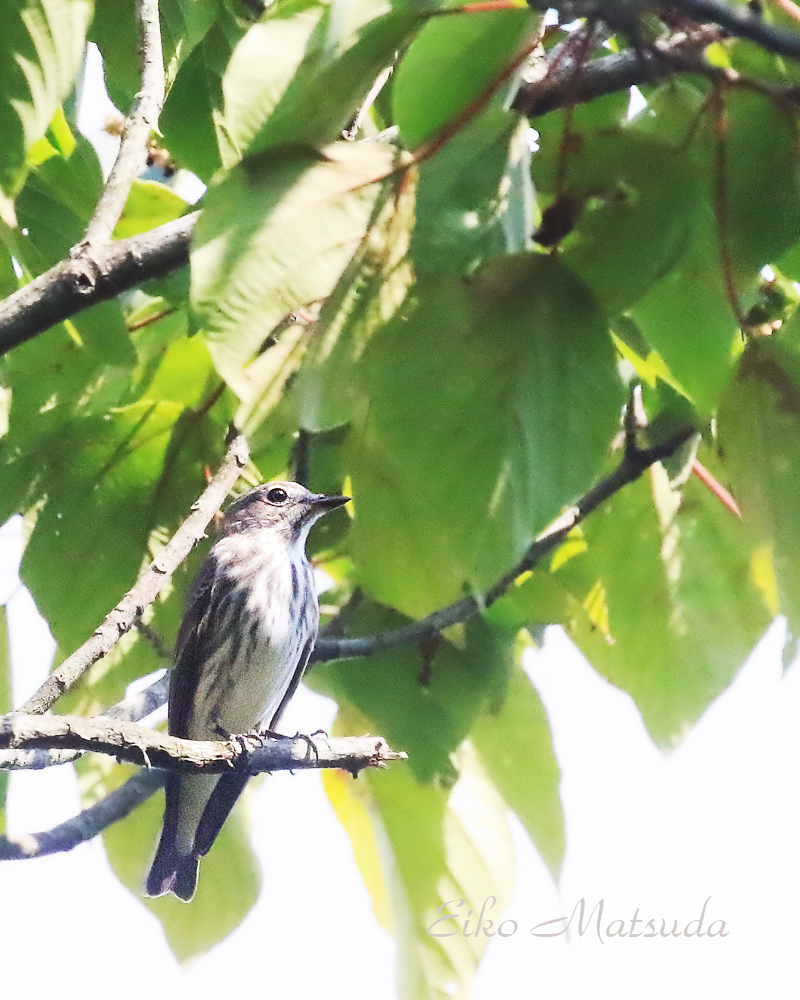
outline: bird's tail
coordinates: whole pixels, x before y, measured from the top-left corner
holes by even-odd
[[[146,882],[146,892],[149,897],[157,897],[170,892],[187,903],[193,898],[197,884],[199,865],[199,854],[179,855],[173,842],[165,842],[163,834]]]
[[[178,852],[176,839],[178,820],[178,791],[179,787],[177,776],[169,775],[165,785],[166,802],[163,827],[157,851],[147,878],[145,888],[148,896],[155,897],[170,893],[187,902],[193,898],[197,883],[200,854],[193,850],[187,854]]]
[[[152,897],[170,893],[185,901],[192,900],[196,888],[200,858],[208,853],[230,812],[249,779],[249,773],[232,772],[221,776],[210,788],[197,790],[198,778],[169,774],[165,784],[165,806],[164,821],[160,841],[145,886],[146,894]],[[188,798],[202,809],[198,820],[188,828],[193,830],[191,838],[177,836],[181,813],[179,807],[180,795],[184,793],[184,805],[187,801],[187,784],[194,781],[194,791]],[[182,841],[183,850],[179,850],[178,841]],[[183,821],[187,821],[184,810]]]

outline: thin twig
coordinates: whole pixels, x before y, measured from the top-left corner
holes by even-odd
[[[142,770],[93,806],[48,831],[0,838],[0,860],[24,860],[68,851],[79,845],[92,839],[109,826],[128,815],[163,784],[165,772]]]
[[[105,655],[132,626],[137,618],[153,601],[164,584],[189,553],[196,542],[204,536],[205,528],[236,482],[248,459],[249,453],[246,440],[237,432],[231,440],[225,457],[216,476],[193,507],[192,512],[133,587],[107,616],[92,636],[57,668],[40,688],[21,708],[22,713],[42,714],[94,663]]]
[[[790,17],[800,23],[800,7],[792,0],[775,0],[776,4]]]
[[[169,663],[172,663],[173,652],[157,629],[142,620],[138,615],[134,623],[136,628],[139,633],[150,645],[158,657],[165,660]]]
[[[648,467],[670,456],[695,433],[694,428],[687,426],[662,443],[646,449],[626,447],[623,459],[615,470],[596,485],[585,496],[536,539],[519,563],[492,586],[481,598],[465,597],[423,619],[386,632],[364,637],[336,637],[325,635],[320,637],[310,659],[311,664],[347,658],[365,657],[384,650],[404,645],[417,644],[453,625],[464,622],[490,606],[508,591],[520,575],[532,569],[564,540],[572,529],[623,487],[638,478]]]
[[[731,259],[727,183],[728,176],[727,161],[727,142],[728,122],[725,103],[725,92],[722,86],[716,85],[711,95],[711,108],[714,118],[714,194],[713,201],[717,230],[718,252],[726,297],[738,327],[743,331],[747,326],[740,304],[733,273],[733,265]]]
[[[108,242],[125,206],[133,182],[145,165],[148,139],[152,130],[157,129],[158,119],[164,99],[165,84],[158,5],[158,0],[137,0],[136,7],[140,36],[139,54],[141,73],[141,89],[134,99],[133,105],[123,127],[118,154],[83,239],[71,252],[74,257],[82,256],[85,251]]]

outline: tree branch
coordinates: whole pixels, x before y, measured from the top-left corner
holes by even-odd
[[[366,656],[403,645],[417,644],[456,624],[462,623],[490,606],[504,594],[521,574],[534,568],[542,559],[564,541],[571,530],[624,486],[638,478],[649,466],[670,456],[695,433],[694,428],[687,426],[662,443],[646,449],[628,446],[618,467],[595,486],[574,507],[569,510],[536,539],[519,563],[492,586],[481,598],[465,597],[423,619],[386,632],[364,637],[334,637],[326,635],[319,638],[310,659],[311,663]]]
[[[57,264],[8,297],[0,303],[0,355],[97,303],[111,299],[149,279],[163,276],[188,263],[190,239],[200,212],[195,212],[142,234],[88,249],[78,257],[67,259]]]
[[[233,768],[246,770],[251,774],[276,771],[324,768],[343,768],[354,774],[367,767],[378,767],[395,760],[405,759],[405,754],[391,750],[382,738],[373,736],[333,738],[321,734],[316,741],[309,737],[267,737],[253,736],[235,737],[225,740],[188,740],[129,722],[122,722],[102,716],[90,718],[65,715],[42,716],[12,713],[0,717],[0,748],[15,750],[47,749],[89,751],[112,755],[121,761],[175,772],[214,774],[224,773]]]
[[[125,632],[129,630],[143,610],[153,602],[161,588],[191,550],[195,543],[204,536],[206,526],[235,484],[250,455],[244,436],[236,433],[231,440],[225,457],[215,477],[193,507],[192,512],[132,588],[106,617],[92,636],[54,671],[40,688],[21,708],[22,713],[42,714],[93,664],[108,652]]]
[[[556,46],[548,55],[548,68],[544,77],[522,83],[512,103],[512,109],[529,117],[537,117],[567,106],[589,102],[598,97],[629,89],[633,86],[657,82],[682,70],[677,61],[680,57],[697,59],[704,48],[723,36],[716,26],[702,25],[696,31],[678,33],[668,40],[656,42],[646,49],[632,49],[587,62],[577,73],[573,60],[564,58],[560,46]]]
[[[0,860],[24,860],[69,851],[80,844],[92,839],[109,826],[128,815],[163,784],[165,772],[143,770],[94,805],[48,831],[9,837],[0,837]]]
[[[139,54],[141,71],[141,90],[136,96],[123,128],[118,155],[82,241],[73,250],[71,256],[80,257],[93,247],[108,243],[125,206],[133,182],[145,165],[148,139],[152,130],[156,129],[165,94],[165,84],[158,5],[158,0],[137,0],[136,11],[140,34]]]
[[[720,26],[732,35],[752,41],[767,51],[800,62],[800,34],[765,22],[761,16],[752,12],[746,4],[730,4],[722,0],[671,0],[667,6],[680,11],[697,22],[712,22]]]
[[[761,16],[740,3],[731,4],[723,0],[652,0],[639,3],[621,3],[616,0],[527,0],[532,8],[543,11],[553,7],[560,12],[562,24],[581,17],[596,20],[603,20],[613,31],[635,36],[638,18],[649,9],[657,14],[679,11],[697,23],[711,22],[723,28],[731,35],[753,41],[767,51],[794,60],[800,60],[800,34],[766,23]]]
[[[0,839],[0,860],[20,860],[67,851],[99,834],[103,830],[128,814],[162,785],[165,770],[201,773],[223,773],[232,767],[244,768],[251,774],[287,770],[342,768],[355,775],[366,767],[385,767],[388,763],[406,758],[406,754],[392,750],[380,736],[332,738],[322,734],[318,737],[242,738],[222,742],[184,740],[130,723],[119,723],[106,717],[89,719],[73,716],[30,716],[12,714],[0,717],[0,745],[25,751],[36,747],[67,748],[111,754],[119,759],[160,768],[140,772],[98,803],[49,831]]]

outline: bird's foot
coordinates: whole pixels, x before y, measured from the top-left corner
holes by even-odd
[[[261,734],[256,729],[242,734],[231,733],[219,724],[215,724],[214,729],[216,735],[225,740],[234,742],[238,744],[243,754],[248,753],[262,744]]]
[[[309,736],[298,732],[292,738],[296,740],[300,739],[305,742],[307,746],[306,758],[310,760],[311,754],[313,754],[315,761],[319,762],[319,753],[313,738],[321,735],[327,737],[327,733],[322,730],[318,730]]]

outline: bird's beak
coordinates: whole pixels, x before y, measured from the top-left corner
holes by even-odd
[[[336,495],[318,494],[315,499],[315,506],[327,509],[333,509],[342,505],[351,500],[351,497],[342,495]]]

